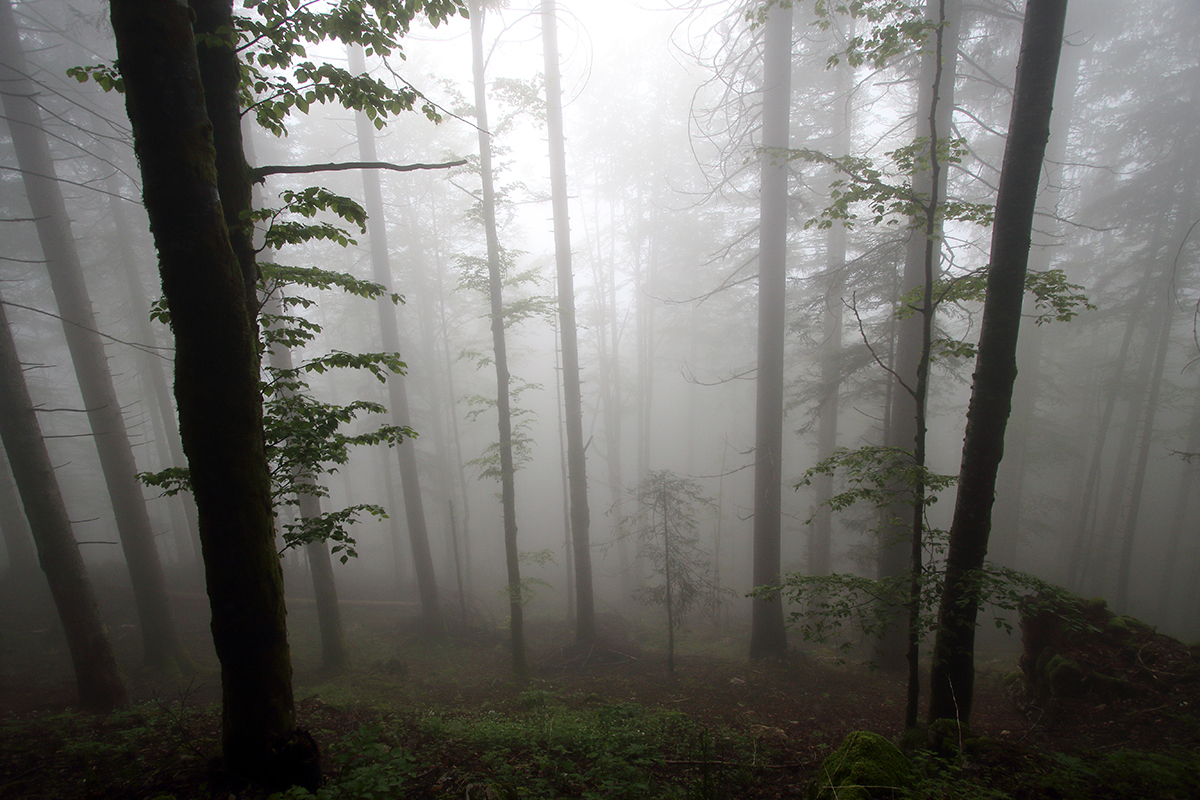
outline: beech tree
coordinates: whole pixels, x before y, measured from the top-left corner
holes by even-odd
[[[187,660],[181,651],[166,589],[166,582],[122,411],[96,320],[62,192],[35,98],[37,93],[22,49],[10,0],[1,0],[0,5],[0,76],[6,88],[2,98],[27,197],[38,233],[57,306],[108,491],[137,606],[146,664],[158,668],[177,668]]]
[[[513,672],[520,679],[527,677],[529,668],[525,650],[523,603],[517,533],[510,379],[505,332],[505,317],[502,291],[501,254],[496,221],[496,203],[492,160],[491,133],[488,122],[485,64],[483,53],[483,30],[485,7],[479,0],[472,0],[470,10],[475,116],[480,154],[481,208],[486,240],[491,327],[497,388],[498,443],[505,558],[507,571],[510,618],[510,643]]]
[[[946,718],[969,723],[973,699],[975,625],[980,601],[980,571],[986,554],[997,471],[1003,454],[1005,431],[1016,373],[1016,351],[1035,206],[1047,140],[1068,0],[1028,0],[1011,115],[993,223],[991,253],[975,374],[967,420],[962,463],[949,543],[931,675],[930,720]]]
[[[549,148],[560,334],[561,340],[571,527],[575,565],[574,576],[576,592],[576,637],[581,644],[595,640],[595,616],[592,576],[588,497],[583,431],[578,339],[576,320],[566,177],[565,141],[563,132],[561,84],[559,72],[555,0],[541,0],[541,12],[547,107],[546,113]]]
[[[782,4],[770,9],[764,29],[763,105],[758,273],[758,346],[753,535],[753,582],[756,587],[778,585],[781,571],[781,530],[784,354],[787,222],[788,218],[787,165],[783,151],[788,147],[791,82],[792,8]],[[787,649],[782,598],[776,594],[756,596],[753,601],[750,658],[783,655]]]
[[[422,625],[429,636],[441,636],[444,625],[429,540],[414,441],[398,444],[397,453],[404,507],[422,610]],[[392,279],[387,232],[387,221],[384,213],[379,171],[369,169],[362,172],[374,281],[391,291]],[[395,426],[408,427],[410,419],[409,401],[404,375],[396,374],[388,377],[387,386],[392,419]],[[384,296],[377,299],[382,345],[390,352],[400,352],[400,336],[394,305]],[[362,162],[377,162],[373,124],[361,109],[355,116],[359,154]],[[350,65],[359,73],[365,69],[361,49],[353,46],[350,51]]]
[[[71,524],[26,384],[2,298],[0,296],[0,439],[13,470],[23,506],[37,550],[38,560],[46,576],[65,635],[74,668],[80,706],[87,709],[105,711],[127,705],[128,697]],[[5,509],[6,518],[11,511],[20,512],[15,509]]]
[[[270,481],[264,447],[257,335],[247,307],[246,286],[218,198],[216,151],[201,79],[189,8],[166,0],[147,8],[144,2],[112,0],[111,14],[127,107],[143,181],[143,195],[159,257],[164,294],[175,337],[175,395],[198,514],[212,616],[212,634],[222,671],[222,749],[227,770],[275,786],[303,785],[315,791],[319,776],[318,755],[311,737],[296,730],[281,570],[276,551]]]

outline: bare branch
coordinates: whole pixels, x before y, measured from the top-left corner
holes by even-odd
[[[252,170],[252,177],[255,182],[262,182],[267,175],[280,174],[305,174],[330,171],[342,171],[364,169],[381,169],[402,172],[421,170],[447,169],[467,164],[466,159],[432,164],[419,163],[402,165],[385,162],[343,162],[308,165],[280,165],[259,167]]]
[[[852,296],[850,303],[843,300],[844,305],[852,312],[856,320],[860,336],[875,362],[896,380],[904,390],[915,397],[915,391],[899,374],[896,370],[890,367],[883,361],[875,350],[865,330],[864,323],[858,311],[855,292]]]

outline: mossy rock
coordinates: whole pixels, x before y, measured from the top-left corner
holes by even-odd
[[[1079,663],[1074,660],[1059,654],[1049,659],[1044,669],[1045,689],[1055,698],[1079,698],[1087,695],[1091,685],[1091,680]]]
[[[809,790],[809,800],[884,800],[895,796],[896,790],[906,787],[911,782],[912,770],[909,761],[898,748],[884,737],[868,731],[856,731],[848,735],[836,751],[825,759],[820,766],[817,779]]]

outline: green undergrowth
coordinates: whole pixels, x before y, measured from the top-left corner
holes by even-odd
[[[540,798],[712,798],[734,796],[751,784],[755,761],[762,758],[753,740],[729,730],[709,730],[680,712],[647,709],[635,703],[601,703],[586,695],[562,700],[552,691],[537,689],[520,694],[514,709],[428,709],[413,716],[394,716],[364,727],[328,749],[334,769],[328,783],[315,796],[297,787],[276,800],[349,800],[426,795]]]
[[[172,793],[162,788],[185,788],[190,797],[204,794],[203,780],[197,780],[218,747],[219,711],[215,707],[197,708],[185,702],[167,703],[146,703],[103,716],[74,712],[0,718],[0,797],[82,798],[87,797],[171,797]]]
[[[957,800],[1016,800],[1020,798],[1055,798],[1059,800],[1132,800],[1136,798],[1154,798],[1158,800],[1194,800],[1200,797],[1200,754],[1187,750],[1151,753],[1125,749],[1108,752],[1044,752],[981,738],[968,742],[968,754],[950,758],[920,752],[912,757],[916,778],[901,796],[918,800],[953,798]]]

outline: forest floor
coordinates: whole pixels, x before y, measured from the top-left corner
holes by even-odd
[[[288,602],[299,722],[321,743],[326,781],[321,798],[776,798],[804,796],[823,761],[851,731],[869,730],[899,742],[903,727],[904,679],[838,661],[834,653],[808,649],[781,661],[747,662],[744,631],[693,630],[681,635],[675,675],[667,676],[662,632],[647,630],[613,614],[601,617],[601,646],[580,651],[565,624],[533,619],[530,626],[531,681],[513,682],[504,632],[477,630],[432,643],[415,634],[413,604],[352,599],[342,609],[354,667],[340,676],[322,675],[314,610],[310,602]],[[45,599],[0,592],[0,798],[243,798],[255,792],[226,783],[216,768],[219,745],[219,672],[208,637],[207,605],[199,592],[177,594],[174,608],[195,667],[177,675],[152,674],[136,667],[140,647],[129,594],[109,588],[101,602],[135,701],[132,709],[101,717],[72,711],[74,688],[64,641]],[[1018,653],[1010,649],[981,657],[971,732],[961,753],[915,756],[915,778],[905,790],[882,796],[945,798],[1200,798],[1200,682],[1190,662],[1194,649],[1172,649],[1189,663],[1146,669],[1148,689],[1117,697],[1086,696],[1038,705],[1009,694],[1003,678],[1017,669]],[[1152,649],[1162,644],[1146,644],[1137,656],[1155,664]],[[311,797],[297,789],[287,797]]]

